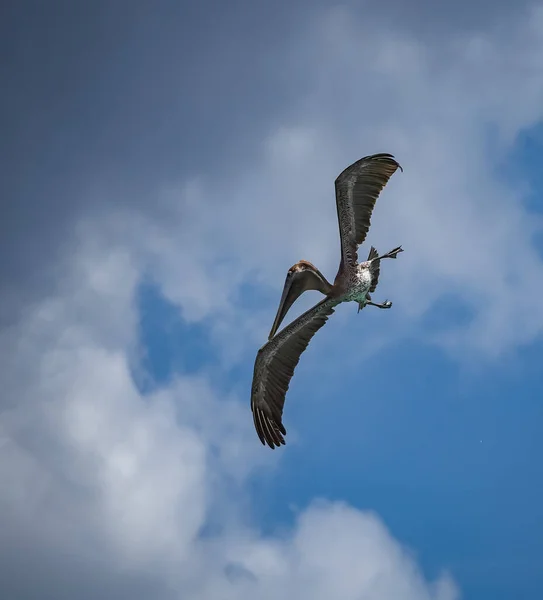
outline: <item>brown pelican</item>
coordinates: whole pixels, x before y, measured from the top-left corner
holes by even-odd
[[[286,393],[300,357],[316,332],[323,326],[338,304],[349,301],[357,302],[359,310],[369,304],[387,310],[393,304],[387,300],[382,303],[372,303],[370,294],[376,289],[380,271],[380,260],[395,257],[404,250],[400,246],[380,256],[372,245],[367,261],[358,264],[358,247],[365,239],[370,226],[371,215],[378,196],[398,167],[403,170],[391,154],[380,153],[362,158],[345,169],[335,180],[336,201],[341,243],[341,261],[334,283],[330,284],[318,269],[307,261],[302,260],[289,269],[277,313],[267,343],[259,349],[255,362],[251,394],[251,406],[255,428],[262,444],[268,444],[272,449],[285,443],[286,429],[281,421]],[[299,296],[306,290],[318,290],[326,297],[275,335],[288,310]]]

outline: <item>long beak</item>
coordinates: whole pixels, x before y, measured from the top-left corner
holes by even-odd
[[[268,338],[270,340],[275,334],[289,309],[300,294],[301,293],[296,294],[296,290],[292,288],[293,279],[294,279],[293,275],[290,271],[286,277],[284,286],[280,302],[276,316]]]

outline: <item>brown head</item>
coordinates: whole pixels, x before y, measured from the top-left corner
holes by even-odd
[[[308,261],[301,260],[288,270],[278,310],[268,339],[270,339],[274,336],[286,314],[292,305],[301,294],[308,290],[317,290],[324,294],[328,294],[332,286],[315,266]]]

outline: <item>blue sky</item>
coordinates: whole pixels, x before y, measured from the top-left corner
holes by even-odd
[[[543,149],[543,5],[536,2],[459,2],[438,6],[426,0],[361,6],[357,3],[187,3],[95,2],[71,8],[64,3],[10,3],[0,23],[4,57],[1,106],[3,175],[1,179],[0,264],[0,359],[3,391],[0,413],[0,529],[0,596],[31,599],[47,591],[56,598],[261,599],[430,600],[540,598],[543,592],[543,489],[540,482],[541,435],[540,365],[543,354],[543,218],[541,160]],[[405,253],[384,265],[375,299],[394,301],[390,312],[341,305],[301,358],[284,406],[288,445],[273,452],[261,446],[252,425],[249,396],[255,353],[268,337],[287,268],[304,257],[333,279],[339,250],[333,180],[353,160],[375,152],[392,152],[402,165],[378,200],[367,242],[382,252],[402,243]],[[318,300],[313,291],[298,302],[289,319]]]
[[[287,404],[289,419],[301,431],[299,444],[290,449],[278,472],[256,475],[250,483],[254,518],[265,531],[292,525],[295,515],[315,497],[346,501],[362,509],[377,511],[398,538],[416,552],[424,571],[432,577],[446,564],[459,582],[464,596],[486,598],[537,597],[543,585],[540,566],[543,549],[541,534],[543,489],[538,479],[539,458],[543,449],[539,431],[542,414],[539,389],[541,342],[519,351],[512,362],[503,362],[469,373],[434,349],[411,341],[397,344],[385,355],[360,362],[360,370],[341,370],[341,360],[334,365],[335,374],[326,370],[326,383],[314,378],[314,369],[320,370],[322,363],[301,366]],[[141,338],[148,353],[147,369],[157,386],[164,385],[177,372],[188,373],[217,362],[205,329],[187,326],[168,302],[149,286],[140,292],[142,316],[152,310],[141,322]],[[221,385],[238,389],[240,397],[250,384],[252,362],[248,353],[244,368],[234,369]],[[304,399],[315,406],[310,417],[296,403]],[[435,310],[442,319],[454,319],[447,306]],[[323,427],[327,434],[320,445],[312,445],[312,439],[322,439]],[[356,336],[351,337],[356,353]]]

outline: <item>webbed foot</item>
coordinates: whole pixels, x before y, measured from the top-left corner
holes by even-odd
[[[391,308],[392,304],[392,302],[388,300],[386,300],[382,303],[376,303],[369,301],[368,300],[367,304],[370,305],[383,309],[387,309]]]
[[[402,247],[400,246],[379,257],[379,260],[386,258],[391,258],[396,259],[398,254],[404,251]]]

